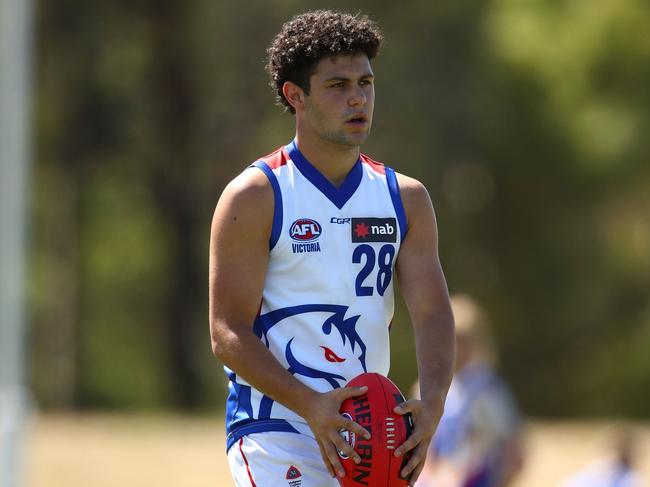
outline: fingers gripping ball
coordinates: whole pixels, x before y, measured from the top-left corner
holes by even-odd
[[[351,380],[347,385],[348,387],[368,386],[367,394],[347,399],[341,405],[341,414],[359,424],[371,433],[371,439],[367,440],[347,430],[340,431],[343,437],[361,457],[361,462],[357,464],[345,454],[338,452],[346,475],[338,480],[343,487],[407,487],[408,481],[400,477],[400,471],[408,460],[408,455],[398,458],[394,456],[395,449],[403,443],[411,433],[413,428],[410,415],[399,415],[393,412],[394,407],[403,402],[404,398],[397,386],[387,378],[377,373],[364,373]]]

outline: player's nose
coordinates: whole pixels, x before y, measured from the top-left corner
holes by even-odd
[[[367,94],[361,86],[356,86],[353,91],[348,101],[350,106],[362,106],[366,104],[368,99]]]

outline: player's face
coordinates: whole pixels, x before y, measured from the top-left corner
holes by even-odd
[[[303,117],[306,127],[316,135],[328,141],[348,146],[358,146],[365,142],[370,132],[374,105],[374,76],[368,59],[365,54],[323,58],[318,64],[314,73],[310,79],[310,92],[305,98]]]

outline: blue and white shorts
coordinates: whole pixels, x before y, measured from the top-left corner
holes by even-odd
[[[324,464],[316,440],[308,435],[286,432],[263,432],[250,434],[241,438],[231,446],[228,452],[228,459],[232,475],[237,487],[341,487],[336,478],[332,478]]]

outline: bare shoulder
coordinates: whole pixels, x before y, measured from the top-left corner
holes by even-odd
[[[400,189],[402,197],[418,197],[418,195],[427,194],[428,193],[424,185],[418,180],[409,176],[396,172],[396,175]]]
[[[248,231],[260,230],[263,232],[267,232],[272,222],[274,207],[274,198],[273,189],[266,175],[260,170],[256,168],[250,168],[245,170],[228,184],[224,189],[218,201],[213,220],[213,228],[218,227],[249,226]]]
[[[396,172],[396,175],[404,208],[409,221],[424,213],[430,214],[432,207],[430,196],[426,188],[419,180]]]
[[[236,209],[245,210],[249,207],[263,213],[267,210],[273,211],[273,201],[274,197],[272,187],[266,175],[260,170],[256,168],[248,168],[227,184],[222,193],[217,206],[217,210]]]
[[[233,201],[242,204],[250,204],[269,203],[273,201],[273,191],[270,183],[267,177],[261,170],[252,167],[245,170],[228,183],[221,195],[220,200]]]

